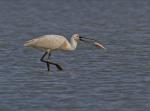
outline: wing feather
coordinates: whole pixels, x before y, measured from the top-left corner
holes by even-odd
[[[26,46],[42,49],[48,49],[53,50],[59,48],[63,45],[66,40],[66,38],[62,36],[56,35],[46,35],[39,37],[28,41],[23,45]]]

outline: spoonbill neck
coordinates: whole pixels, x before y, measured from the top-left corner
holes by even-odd
[[[72,37],[70,41],[70,50],[75,50],[77,46],[77,41]]]

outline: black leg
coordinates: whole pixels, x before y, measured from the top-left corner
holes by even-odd
[[[50,61],[49,58],[51,54],[50,52],[49,55],[48,52],[45,52],[43,56],[42,56],[40,60],[42,61],[40,62],[45,62],[47,65],[48,72],[50,69],[50,64],[54,65],[58,68],[56,69],[63,70],[63,68],[58,64]],[[48,54],[48,58],[47,60],[44,60],[44,57]]]
[[[47,66],[49,72],[50,69],[50,65],[47,61]],[[51,55],[50,51],[48,54],[48,58],[47,59],[49,60]]]
[[[47,63],[47,68],[49,72],[50,70],[50,65],[47,61],[46,65]]]
[[[47,54],[49,52],[45,52],[41,58],[40,60],[43,62],[45,62],[44,59],[44,58]]]
[[[59,64],[52,62],[48,60],[47,62],[50,64],[55,65],[56,66],[58,70],[63,70],[63,69]]]
[[[45,62],[47,65],[48,72],[50,70],[49,65],[49,63],[48,62],[44,60],[44,58],[48,53],[49,52],[45,52],[41,58],[41,60],[40,58],[41,62]]]

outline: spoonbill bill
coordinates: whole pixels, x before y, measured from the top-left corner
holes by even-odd
[[[81,41],[89,43],[92,42],[94,46],[95,45],[98,48],[103,48],[105,47],[101,44],[97,42],[93,39],[85,37],[79,36],[79,34],[73,34],[70,40],[70,43],[64,36],[56,35],[47,35],[41,36],[39,37],[25,42],[24,46],[31,47],[37,49],[38,49],[45,52],[41,58],[41,62],[43,62],[47,64],[47,68],[49,72],[50,68],[50,64],[54,65],[56,66],[58,70],[63,70],[63,69],[59,64],[55,63],[50,60],[51,52],[57,50],[61,50],[72,51],[76,49],[78,41]]]

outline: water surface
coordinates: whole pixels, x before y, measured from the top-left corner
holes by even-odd
[[[0,110],[3,111],[78,111],[145,111],[150,109],[150,78],[149,74],[150,72],[149,68],[150,64],[149,59],[150,52],[149,48],[150,34],[150,13],[149,15],[150,7],[149,8],[150,2],[145,0],[132,0],[134,1],[126,0],[112,0],[114,1],[106,0],[82,0],[84,1],[77,0],[73,1],[65,0],[58,1],[52,0],[32,0],[28,1],[24,0],[18,0],[14,1],[8,0],[1,0],[0,3],[0,60]],[[51,66],[51,72],[47,72],[46,65],[40,62],[39,60],[43,53],[33,49],[23,47],[24,41],[46,34],[55,34],[66,35],[68,39],[74,33],[78,33],[83,36],[87,36],[99,40],[107,49],[107,51],[99,50],[86,44],[80,43],[78,46],[76,51],[63,53],[61,52],[56,52],[52,54],[52,59],[62,65],[65,71],[58,71],[55,67]]]

